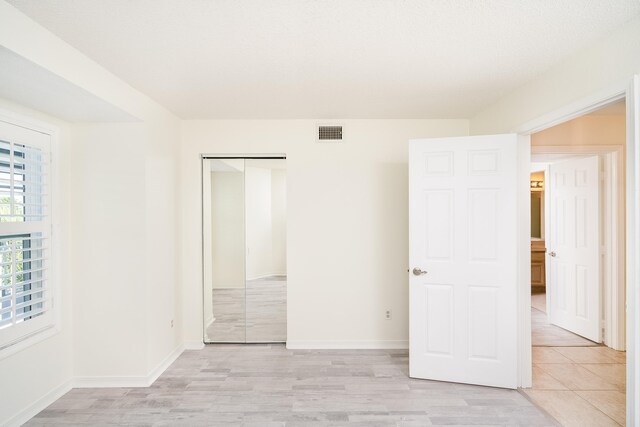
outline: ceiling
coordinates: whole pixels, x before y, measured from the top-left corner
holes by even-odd
[[[640,13],[639,0],[535,0],[270,0],[7,0],[11,4],[139,90],[185,119],[211,118],[466,118],[540,74],[568,55],[611,32]]]

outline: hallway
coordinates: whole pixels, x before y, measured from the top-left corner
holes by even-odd
[[[564,426],[574,427],[593,426],[625,426],[626,354],[595,343],[547,322],[545,310],[545,294],[532,295],[533,388],[523,390],[532,400],[560,422]]]

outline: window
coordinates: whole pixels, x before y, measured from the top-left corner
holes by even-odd
[[[53,326],[53,307],[51,249],[51,136],[6,122],[0,120],[0,351]]]

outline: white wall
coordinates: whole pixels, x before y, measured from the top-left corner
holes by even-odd
[[[75,124],[72,129],[74,148],[71,153],[72,205],[72,247],[73,273],[78,285],[73,288],[73,317],[82,321],[74,322],[74,376],[85,384],[112,377],[141,381],[180,344],[179,329],[172,325],[180,295],[176,288],[177,258],[175,184],[177,177],[174,157],[177,126],[156,122],[135,123]],[[124,347],[137,351],[121,351]]]
[[[626,88],[633,74],[640,73],[640,17],[633,20],[608,37],[591,44],[581,51],[567,58],[531,82],[504,96],[473,117],[470,122],[471,134],[490,134],[516,131],[521,125],[574,102],[601,92],[613,86]]]
[[[182,343],[182,316],[177,315],[183,306],[177,277],[180,254],[178,237],[177,204],[179,121],[175,116],[52,34],[5,2],[0,0],[0,45],[31,62],[138,119],[137,123],[67,124],[48,116],[46,120],[60,125],[62,130],[64,203],[66,211],[62,221],[68,226],[63,236],[67,241],[63,261],[70,263],[63,285],[64,322],[61,334],[0,361],[1,382],[16,388],[11,397],[0,399],[0,425],[6,419],[23,416],[28,405],[43,405],[62,384],[81,383],[86,385],[115,384],[144,385],[178,354]]]
[[[278,275],[286,275],[286,170],[278,169],[271,169],[271,203],[272,235],[272,273]]]
[[[622,147],[626,146],[626,118],[624,114],[621,115],[589,115],[580,117],[536,133],[531,135],[531,142],[532,146],[582,146],[586,145],[591,146],[616,145]]]
[[[72,153],[73,216],[72,245],[74,265],[73,272],[82,285],[74,286],[74,316],[83,321],[74,323],[74,377],[86,385],[97,385],[105,378],[117,377],[134,384],[141,383],[181,344],[180,329],[176,324],[176,312],[179,308],[180,294],[177,287],[177,261],[178,257],[176,188],[177,174],[175,147],[177,139],[177,122],[150,121],[122,124],[78,124],[73,127],[74,149]],[[122,351],[123,347],[137,351]]]
[[[66,391],[70,386],[73,367],[71,350],[72,336],[72,279],[70,269],[70,239],[69,234],[72,223],[70,219],[70,197],[69,180],[71,142],[70,125],[53,117],[25,108],[13,103],[0,99],[0,109],[32,118],[51,124],[59,129],[59,139],[58,166],[60,210],[55,220],[59,227],[58,241],[60,245],[60,281],[56,285],[60,288],[59,299],[56,303],[61,315],[60,333],[0,360],[0,382],[3,388],[0,400],[0,425],[5,425],[13,417],[30,412],[30,408],[40,409],[38,405],[40,399],[57,397],[58,393]]]
[[[408,336],[408,281],[407,141],[412,138],[463,135],[468,134],[468,122],[464,120],[344,120],[349,137],[343,144],[315,144],[316,120],[226,121],[183,121],[181,143],[180,221],[182,242],[181,280],[183,284],[185,340],[190,341],[202,340],[202,288],[199,215],[201,211],[199,153],[283,153],[287,155],[287,220],[288,344],[324,346],[405,346]],[[384,320],[384,310],[393,309],[393,320]]]
[[[211,218],[212,224],[211,228],[212,244],[212,288],[245,288],[245,220],[244,177],[242,172],[211,172]]]
[[[111,375],[130,376],[138,375],[146,369],[146,326],[146,308],[140,303],[147,300],[145,281],[145,170],[140,163],[144,156],[144,144],[138,143],[145,138],[142,123],[131,124],[79,124],[73,127],[73,149],[71,154],[72,206],[71,212],[73,273],[75,281],[73,300],[73,318],[83,320],[74,322],[74,375],[81,377],[99,377]],[[131,352],[122,352],[122,348],[138,349]]]
[[[164,111],[145,118],[144,159],[145,178],[144,187],[145,222],[145,292],[148,299],[146,328],[147,348],[146,365],[143,376],[158,375],[160,369],[177,354],[182,344],[181,328],[175,323],[180,321],[179,313],[181,309],[178,281],[178,260],[179,256],[178,221],[177,183],[179,179],[178,160],[179,122],[176,117]],[[122,207],[121,203],[116,209]]]

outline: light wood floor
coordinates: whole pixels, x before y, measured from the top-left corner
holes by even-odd
[[[544,293],[537,301],[532,298],[532,317],[533,388],[523,390],[532,400],[554,417],[564,426],[573,427],[596,426],[616,426],[625,425],[626,354],[592,342],[546,322],[546,314],[538,309],[546,307],[540,302],[544,299]]]
[[[206,330],[205,342],[230,343],[253,343],[286,342],[286,276],[273,276],[266,278],[247,281],[245,289],[213,289],[213,312],[215,320]]]
[[[203,350],[185,352],[150,388],[88,389],[74,389],[36,416],[26,425],[92,425],[263,426],[392,426],[463,425],[556,426],[556,422],[534,405],[519,391],[413,379],[408,378],[408,355],[406,350],[384,350],[314,351],[288,350],[282,345],[221,345],[209,345]]]

